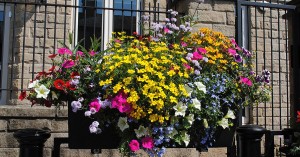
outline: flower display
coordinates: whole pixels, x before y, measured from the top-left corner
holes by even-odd
[[[244,48],[240,48],[233,39],[229,39],[221,33],[204,28],[192,34],[192,22],[186,18],[177,26],[176,11],[170,10],[170,18],[166,18],[164,23],[152,23],[149,34],[141,34],[127,35],[123,32],[114,33],[106,51],[99,51],[99,45],[98,40],[94,40],[91,48],[87,50],[79,45],[72,50],[66,47],[57,50],[58,55],[48,56],[54,61],[54,67],[47,72],[40,73],[29,85],[30,93],[26,97],[34,103],[58,105],[65,101],[67,96],[73,111],[84,110],[84,115],[95,120],[88,129],[93,133],[100,134],[109,125],[117,128],[121,139],[120,150],[124,155],[132,155],[142,148],[151,156],[163,156],[166,147],[185,147],[208,148],[214,141],[214,133],[217,128],[227,128],[234,125],[238,110],[243,106],[256,104],[268,100],[270,92],[269,82],[270,78],[270,71],[264,70],[262,75],[256,75],[252,70],[252,53]],[[23,91],[19,98],[26,98]],[[60,56],[60,61],[54,60]]]

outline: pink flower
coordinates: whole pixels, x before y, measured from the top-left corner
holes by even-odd
[[[229,48],[228,51],[229,54],[235,56],[236,54],[236,50],[234,49]]]
[[[237,44],[235,40],[235,39],[232,38],[231,40],[232,44],[236,47],[237,50],[241,50],[241,49]]]
[[[165,34],[166,32],[167,34],[170,30],[166,27],[164,29]]]
[[[242,77],[240,77],[240,82],[249,86],[252,86],[252,82],[249,78],[245,77],[240,76]]]
[[[152,138],[148,136],[148,137],[143,138],[142,141],[142,146],[147,149],[152,149],[154,147],[154,143]]]
[[[190,70],[192,68],[186,63],[183,64],[183,65],[186,69]]]
[[[92,56],[93,56],[97,53],[93,51],[93,50],[88,53]]]
[[[77,51],[76,54],[76,56],[84,56],[84,53],[81,51]]]
[[[118,112],[124,113],[128,113],[132,111],[132,108],[130,104],[128,103],[127,102],[127,95],[122,91],[123,92],[119,92],[112,100],[112,108],[116,108],[120,111]]]
[[[182,47],[186,47],[187,45],[188,44],[182,41],[181,44]]]
[[[140,149],[140,145],[138,141],[136,140],[132,140],[129,144],[129,146],[132,152],[133,151],[134,152],[139,150]]]
[[[96,113],[97,112],[100,110],[101,104],[100,104],[98,99],[94,99],[89,105],[90,109],[93,109],[91,108],[95,109]]]
[[[62,65],[63,68],[70,68],[74,66],[75,64],[76,63],[72,60],[65,60],[63,64]]]
[[[67,54],[68,55],[72,55],[72,51],[66,48],[59,48],[58,51],[59,54],[62,55]]]
[[[197,47],[197,51],[201,53],[202,54],[206,54],[207,52],[208,51],[204,48],[199,47],[198,49]]]
[[[203,58],[203,56],[197,52],[193,52],[193,56],[192,60],[202,60]]]

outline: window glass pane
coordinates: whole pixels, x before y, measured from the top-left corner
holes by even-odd
[[[114,0],[114,8],[119,9],[129,9],[136,10],[137,8],[137,4],[136,0]],[[136,16],[136,12],[126,11],[122,11],[118,10],[114,12],[114,15],[132,16]]]
[[[137,21],[136,16],[137,13],[133,11],[124,11],[116,10],[118,11],[114,11],[114,27],[113,31],[115,32],[119,32],[124,31],[128,34],[132,34],[132,32],[136,31],[136,25]],[[114,0],[114,8],[119,9],[128,9],[137,10],[137,0]]]
[[[102,9],[96,9],[102,7],[102,4],[103,0],[79,0],[79,5],[82,6],[87,6],[89,7],[79,9],[78,29],[78,41],[81,41],[79,40],[84,39],[82,44],[84,44],[85,48],[90,48],[91,44],[91,43],[90,39],[95,36],[97,38],[101,37],[102,27]]]
[[[4,11],[0,11],[0,64],[2,64],[3,48],[4,31],[4,18],[5,20],[4,14],[5,16]],[[2,78],[1,74],[1,70],[0,73],[0,78]],[[0,88],[2,88],[1,82],[0,84]]]

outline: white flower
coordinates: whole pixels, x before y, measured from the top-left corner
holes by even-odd
[[[194,114],[189,114],[189,115],[185,117],[188,121],[190,123],[188,124],[193,124],[194,120]]]
[[[193,91],[193,89],[186,84],[185,83],[184,87],[187,93],[188,93],[188,97],[191,97],[191,95]]]
[[[207,119],[203,119],[203,124],[205,128],[208,128],[208,124]]]
[[[179,133],[178,132],[175,128],[174,128],[172,132],[168,135],[171,139],[172,138]]]
[[[219,126],[223,127],[223,129],[227,128],[228,126],[228,119],[224,118],[222,118],[222,120],[217,122]]]
[[[236,118],[233,111],[229,109],[227,113],[224,118],[230,119],[228,118],[232,119],[235,119]]]
[[[199,100],[195,98],[193,99],[192,100],[194,107],[195,108],[199,110],[201,110],[201,104]]]
[[[36,94],[37,92],[37,96],[35,97],[39,98],[42,98],[46,99],[48,94],[49,94],[50,90],[48,89],[43,85],[40,86],[36,88],[35,89]]]
[[[86,117],[90,117],[92,114],[92,112],[90,111],[86,111],[85,114]]]
[[[206,86],[204,85],[200,82],[194,82],[194,83],[200,91],[204,91],[202,92],[206,93]]]
[[[146,135],[147,133],[147,128],[143,127],[145,126],[140,125],[138,129],[134,129],[135,132],[137,137],[139,138]]]
[[[183,143],[184,142],[186,146],[189,144],[190,140],[190,135],[185,132],[184,136],[182,138]]]
[[[185,112],[187,108],[188,107],[181,102],[180,102],[175,106],[173,108],[176,112],[175,111],[175,116],[182,115],[180,116],[185,116]]]
[[[39,85],[39,80],[36,80],[34,81],[30,83],[29,82],[28,88],[37,88]]]
[[[118,126],[122,132],[126,129],[130,127],[129,126],[127,123],[127,117],[120,117],[118,121]]]

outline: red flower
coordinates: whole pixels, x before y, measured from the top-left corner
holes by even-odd
[[[75,76],[79,76],[81,75],[77,72],[72,72],[71,74],[71,78],[74,78]]]
[[[21,101],[26,98],[26,91],[22,91],[20,95],[19,94],[19,98]]]
[[[58,54],[52,54],[48,56],[50,59],[54,59],[57,55]]]
[[[59,79],[58,79],[54,81],[54,85],[56,89],[60,90],[64,90],[65,82],[63,80]]]
[[[48,70],[51,72],[53,72],[55,68],[55,66],[53,66]]]
[[[44,103],[46,107],[51,107],[52,106],[52,102],[47,100],[45,100]]]
[[[68,81],[65,83],[65,87],[69,89],[70,90],[76,90],[75,86],[70,84],[70,81]]]
[[[300,121],[300,111],[297,111],[297,118],[296,122],[299,123]]]

